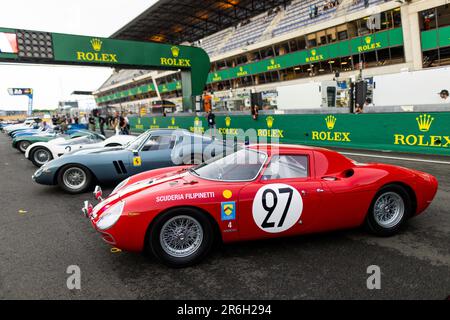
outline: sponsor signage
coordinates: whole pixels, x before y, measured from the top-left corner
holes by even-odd
[[[243,139],[250,128],[253,134],[261,142],[276,142],[311,145],[328,147],[330,146],[379,150],[385,150],[445,155],[450,156],[450,131],[448,125],[450,118],[450,112],[442,112],[438,113],[391,113],[387,116],[386,114],[366,114],[356,115],[352,114],[282,115],[260,115],[257,122],[247,115],[216,115],[217,133]],[[130,118],[131,125],[137,130],[139,125],[148,129],[154,121],[161,129],[174,126],[199,133],[205,132],[208,128],[206,120],[202,117],[165,117],[143,118]]]

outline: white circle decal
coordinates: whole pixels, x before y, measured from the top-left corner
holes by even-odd
[[[266,232],[273,233],[277,233],[285,231],[294,226],[300,218],[303,210],[303,201],[299,192],[294,188],[285,184],[271,184],[260,188],[256,194],[254,199],[252,208],[254,221],[260,229]]]

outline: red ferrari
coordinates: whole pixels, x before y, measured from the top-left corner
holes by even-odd
[[[321,148],[287,145],[253,145],[245,148],[223,158],[197,166],[176,167],[153,170],[133,176],[119,184],[107,199],[101,199],[101,190],[96,189],[96,196],[101,202],[95,207],[86,202],[83,211],[90,218],[93,225],[107,243],[121,249],[131,251],[150,251],[165,264],[174,267],[183,267],[197,263],[207,255],[215,241],[229,242],[291,236],[357,227],[365,224],[369,231],[379,236],[390,236],[397,233],[408,219],[421,213],[430,205],[437,191],[438,183],[435,177],[426,173],[395,166],[375,163],[363,164],[355,162],[336,152]]]

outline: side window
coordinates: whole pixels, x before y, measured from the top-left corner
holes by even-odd
[[[167,135],[164,135],[160,136],[151,136],[144,145],[142,149],[142,151],[146,151],[163,150],[171,149],[173,147],[174,141],[172,142],[174,138],[174,136]]]
[[[308,177],[308,157],[305,155],[279,155],[277,156],[273,156],[270,163],[262,176],[262,180],[287,179],[300,178],[304,178]]]

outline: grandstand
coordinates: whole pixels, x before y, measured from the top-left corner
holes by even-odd
[[[403,28],[404,18],[417,19],[414,23],[425,32],[421,19],[423,11],[442,8],[434,5],[442,2],[443,12],[440,16],[446,16],[449,10],[444,1],[420,1],[356,0],[295,0],[291,1],[260,1],[258,8],[252,8],[253,1],[208,1],[201,9],[193,1],[161,1],[112,36],[121,39],[132,39],[145,40],[168,41],[202,47],[211,56],[212,68],[206,89],[214,92],[219,99],[228,96],[231,89],[237,96],[247,89],[258,92],[274,91],[280,84],[310,81],[311,77],[318,81],[333,79],[333,75],[338,72],[342,76],[354,77],[362,68],[369,75],[420,69],[427,66],[447,64],[447,49],[434,46],[432,52],[423,52],[424,56],[417,57],[417,51],[422,52],[420,40],[413,40],[414,35],[406,33],[410,28]],[[138,70],[117,70],[96,93],[99,105],[129,104],[147,104],[159,94],[178,103],[180,94],[178,82],[180,77],[172,72],[157,72]],[[154,81],[162,88],[172,88],[131,97],[126,94],[116,94],[133,87]],[[374,13],[378,14],[379,25],[374,29],[367,28],[367,21]],[[150,30],[157,17],[163,25]],[[178,19],[168,21],[167,17],[174,11]],[[323,52],[320,56],[307,57],[317,52]],[[184,16],[179,12],[181,8],[185,10]],[[379,42],[369,43],[379,38]]]

